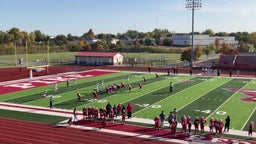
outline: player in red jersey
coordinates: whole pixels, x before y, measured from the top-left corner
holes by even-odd
[[[214,121],[214,124],[215,134],[219,133],[218,132],[219,126],[219,122],[216,118]]]
[[[126,109],[122,109],[122,120],[121,124],[125,124],[126,113]]]
[[[181,120],[182,130],[182,134],[185,135],[186,134],[187,124],[187,119],[185,115],[184,114]]]
[[[175,136],[176,132],[177,123],[173,118],[170,123],[171,134],[174,136]]]
[[[155,129],[155,133],[159,131],[160,125],[160,118],[157,116],[155,116],[154,120],[155,124],[154,129]]]
[[[120,104],[118,104],[117,107],[117,115],[121,115],[120,114],[122,108],[122,105]]]
[[[213,134],[214,121],[215,121],[212,117],[209,122],[211,122],[209,124],[210,134]]]
[[[114,122],[114,111],[112,107],[110,110],[109,118],[110,117],[111,122]]]
[[[219,120],[218,125],[219,134],[221,137],[223,130],[223,128],[224,124],[222,120]]]
[[[132,118],[132,114],[133,106],[131,103],[128,103],[127,106],[127,112],[128,118]]]
[[[94,108],[93,111],[93,117],[94,115],[93,120],[96,121],[98,119],[99,111],[97,108]]]
[[[204,126],[206,122],[206,120],[203,115],[200,120],[200,125],[201,133],[204,133]]]
[[[192,120],[190,116],[189,115],[187,119],[188,131],[190,135],[192,123]]]
[[[252,134],[254,130],[254,122],[252,120],[251,123],[249,125],[248,135],[248,139],[252,139]]]
[[[77,98],[80,103],[81,101],[81,95],[78,91],[77,93]]]
[[[97,100],[98,99],[98,95],[96,90],[94,88],[93,92],[93,96],[94,100]]]
[[[196,119],[194,121],[195,130],[195,134],[198,134],[199,122],[200,121],[198,117],[196,117]]]
[[[103,116],[102,121],[102,125],[103,129],[105,126],[106,128],[107,122],[106,116]]]
[[[82,109],[83,113],[83,119],[86,119],[88,116],[88,108],[87,110],[86,106]]]
[[[123,82],[121,82],[121,88],[125,88],[125,83]]]
[[[146,77],[144,77],[143,75],[144,83],[148,82],[147,81]]]
[[[139,85],[139,89],[142,89],[142,85],[140,81],[138,84]]]

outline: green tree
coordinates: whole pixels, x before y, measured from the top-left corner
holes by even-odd
[[[206,29],[206,30],[202,32],[202,34],[212,36],[214,36],[214,32],[210,29]]]
[[[34,32],[35,38],[36,43],[37,42],[41,42],[46,40],[46,35],[41,32],[40,30],[35,30]]]
[[[203,49],[205,50],[203,50],[206,55],[207,55],[207,60],[208,58],[208,57],[211,51],[211,46],[209,45],[205,48]]]

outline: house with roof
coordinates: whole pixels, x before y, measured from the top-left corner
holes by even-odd
[[[123,55],[121,53],[117,52],[78,52],[75,56],[76,62],[77,64],[82,65],[91,65],[95,66],[104,65],[118,65],[123,64]]]

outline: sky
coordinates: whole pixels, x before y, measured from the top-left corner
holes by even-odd
[[[124,33],[128,30],[136,30],[140,32],[147,32],[152,31],[156,28],[161,29],[166,29],[172,32],[181,33],[188,33],[192,31],[192,11],[185,8],[186,0],[0,0],[1,5],[0,12],[0,31],[7,31],[14,27],[16,27],[23,31],[31,32],[37,30],[41,30],[42,33],[53,36],[60,34],[66,35],[69,33],[75,36],[81,36],[91,28],[95,34],[105,33],[110,34]],[[214,32],[241,32],[246,31],[250,33],[256,31],[256,0],[201,0],[202,8],[195,11],[194,20],[194,31],[201,32],[207,29],[211,29]]]

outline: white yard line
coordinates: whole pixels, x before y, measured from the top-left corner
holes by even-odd
[[[165,100],[171,97],[173,97],[182,92],[188,89],[190,89],[190,88],[198,85],[202,83],[201,82],[197,84],[187,88],[183,89],[183,90],[176,93],[163,99],[152,104],[145,108],[138,111],[133,114],[135,114],[141,111],[145,110],[149,108],[152,108],[150,107],[156,104],[161,103],[163,101],[167,101]],[[176,85],[178,83],[177,81]]]
[[[211,117],[212,117],[212,116],[215,112],[219,111],[220,108],[227,102],[236,94],[240,91],[239,90],[240,90],[247,86],[250,82],[248,83],[242,87],[237,91],[224,102],[217,108],[207,117],[205,118],[208,119]]]
[[[250,119],[252,115],[256,109],[256,108],[255,106],[254,110],[253,110],[248,118],[240,130],[243,130],[246,125]]]

